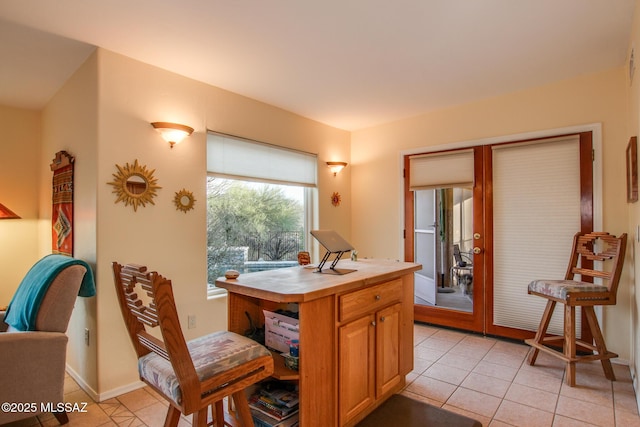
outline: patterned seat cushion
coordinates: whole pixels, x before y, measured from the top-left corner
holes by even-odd
[[[608,287],[591,283],[568,280],[536,280],[529,283],[528,288],[529,291],[545,295],[559,299],[566,300],[568,294],[572,294],[584,292],[600,292],[604,293],[608,292]],[[607,296],[603,295],[603,299]]]
[[[202,381],[247,362],[263,356],[268,356],[272,355],[266,348],[255,341],[240,335],[226,331],[220,331],[189,341],[187,345],[198,377]],[[167,396],[179,404],[181,403],[181,390],[176,376],[169,362],[155,353],[151,353],[140,358],[138,362],[139,373],[141,377],[159,389]]]

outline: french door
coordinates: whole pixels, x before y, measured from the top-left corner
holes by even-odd
[[[405,156],[405,260],[422,263],[423,268],[416,273],[414,314],[417,321],[519,339],[534,336],[545,303],[526,294],[527,283],[536,278],[564,277],[573,234],[578,231],[591,231],[593,227],[593,177],[591,132],[550,138],[473,147],[469,149]],[[562,318],[556,315],[550,331],[561,332]]]

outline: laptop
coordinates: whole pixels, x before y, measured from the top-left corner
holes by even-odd
[[[355,248],[336,232],[332,230],[312,230],[311,233],[327,251],[318,266],[316,272],[320,273],[339,274],[344,274],[356,271],[352,269],[336,269],[335,266],[343,254],[354,249]],[[331,254],[337,254],[329,269],[324,271],[322,269]]]
[[[336,232],[332,230],[312,230],[311,233],[318,241],[328,251],[332,253],[345,252],[350,251],[354,249],[354,247],[344,239]]]

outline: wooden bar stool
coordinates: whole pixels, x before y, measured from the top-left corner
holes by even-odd
[[[146,267],[134,264],[120,265],[114,261],[113,266],[117,294],[124,320],[138,357],[139,378],[170,402],[164,427],[176,427],[182,414],[186,415],[193,414],[192,427],[203,427],[207,425],[209,407],[214,408],[212,412],[217,427],[231,425],[225,422],[222,401],[224,397],[231,396],[234,400],[236,412],[243,427],[254,427],[253,421],[245,392],[245,388],[273,374],[273,357],[265,347],[246,337],[227,331],[217,332],[186,342],[181,329],[172,291],[171,281],[154,272],[148,272]],[[161,339],[156,334],[152,335],[145,328],[160,327]]]
[[[610,360],[619,356],[608,350],[595,314],[594,305],[615,305],[617,289],[625,257],[627,234],[622,234],[619,238],[604,232],[592,232],[590,233],[577,233],[574,237],[573,247],[569,264],[564,280],[534,280],[528,286],[528,293],[548,299],[547,304],[535,338],[524,341],[531,346],[528,356],[528,365],[534,365],[540,350],[559,358],[566,363],[565,380],[568,385],[575,386],[575,363],[600,360],[607,379],[614,381],[615,377]],[[547,336],[547,331],[556,303],[564,303],[564,336]],[[596,345],[576,338],[575,317],[576,307],[581,307],[587,319],[587,326],[591,332]],[[578,348],[586,350],[588,354],[582,355],[575,354]],[[550,345],[563,343],[563,352]],[[594,267],[594,262],[601,262],[603,268],[599,269]],[[602,283],[593,283],[593,279],[601,279]]]

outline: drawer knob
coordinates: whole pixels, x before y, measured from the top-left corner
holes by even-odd
[[[376,295],[375,298],[376,301],[378,301],[382,298],[381,297],[380,295]]]

